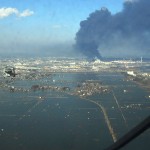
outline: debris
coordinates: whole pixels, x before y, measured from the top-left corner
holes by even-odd
[[[1,129],[2,133],[4,130],[5,129]]]
[[[15,77],[16,76],[15,69],[15,68],[10,66],[6,66],[3,71],[3,76],[6,77]]]
[[[128,90],[123,90],[124,93],[128,92],[126,91]]]

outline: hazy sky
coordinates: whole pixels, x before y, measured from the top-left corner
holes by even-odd
[[[104,6],[108,8],[112,13],[116,13],[122,9],[122,4],[124,0],[56,0],[0,0],[0,52],[27,51],[38,50],[42,50],[42,48],[49,49],[49,47],[53,47],[54,45],[58,45],[62,46],[64,44],[68,45],[74,42],[74,38],[76,33],[79,29],[79,25],[81,20],[85,20],[89,15],[92,12],[99,9]]]

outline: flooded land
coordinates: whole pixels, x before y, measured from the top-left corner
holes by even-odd
[[[59,59],[53,58],[33,58],[29,59],[2,59],[0,62],[0,118],[0,149],[3,150],[42,150],[51,150],[102,150],[108,147],[150,115],[150,93],[149,89],[150,77],[150,62],[143,62],[127,60],[121,61],[108,61],[102,62],[99,60],[89,62],[85,60],[60,58]],[[124,150],[134,149],[139,150],[143,149],[148,150],[150,146],[149,140],[150,136],[149,129],[122,149]]]

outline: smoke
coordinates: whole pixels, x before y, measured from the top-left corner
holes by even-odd
[[[80,28],[78,32],[77,31],[76,36],[75,41],[76,39],[75,49],[79,51],[89,58],[92,58],[97,57],[101,60],[101,56],[99,52],[99,51],[104,52],[106,51],[112,53],[112,52],[116,52],[122,54],[131,53],[131,54],[144,52],[149,52],[150,48],[150,11],[149,7],[150,5],[150,1],[148,0],[126,0],[123,5],[123,10],[120,12],[116,14],[112,15],[110,11],[106,8],[101,8],[101,10],[98,10],[93,13],[90,14],[88,18],[80,23]]]

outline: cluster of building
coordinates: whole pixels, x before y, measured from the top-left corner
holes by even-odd
[[[4,60],[0,60],[0,63],[2,67],[8,66],[13,64],[13,66],[11,67],[15,68],[16,72],[16,74],[23,73],[28,71],[33,70],[52,72],[96,72],[105,70],[107,71],[111,70],[113,71],[122,70],[122,71],[133,68],[138,68],[142,66],[149,65],[147,62],[139,61],[126,60],[102,61],[98,59],[96,59],[93,61],[89,61],[85,59],[69,58],[52,58],[46,57],[48,58],[37,58],[23,59]]]
[[[105,87],[100,84],[100,83],[92,81],[85,81],[87,82],[83,82],[80,86],[79,84],[75,90],[74,94],[79,96],[82,97],[90,96],[94,94],[99,93],[97,94],[108,92],[109,91],[108,88]]]
[[[70,89],[70,87],[62,86],[64,87],[58,86],[54,86],[40,85],[32,85],[31,90],[35,91],[42,90],[46,90],[59,91],[64,92],[65,91],[69,91]]]
[[[127,78],[136,82],[143,86],[148,87],[146,88],[150,88],[149,84],[150,86],[150,73],[142,72],[127,71],[128,78],[127,76]]]

